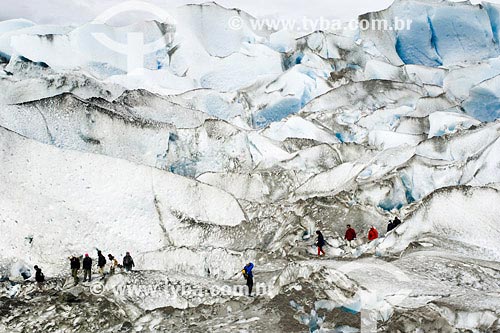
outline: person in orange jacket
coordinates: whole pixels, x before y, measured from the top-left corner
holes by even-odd
[[[372,225],[368,233],[368,240],[371,241],[372,241],[378,238],[378,233],[377,229],[373,226]]]

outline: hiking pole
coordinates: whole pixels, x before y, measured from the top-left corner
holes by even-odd
[[[229,278],[229,280],[233,280],[237,275],[241,273],[241,271],[240,271],[236,273]]]
[[[236,272],[231,278],[231,279],[235,277],[242,272],[240,271]]]

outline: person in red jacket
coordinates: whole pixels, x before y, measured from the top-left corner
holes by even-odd
[[[377,229],[373,226],[372,225],[368,233],[368,240],[371,241],[372,241],[378,238],[378,233]]]
[[[356,234],[355,230],[350,226],[352,225],[347,225],[347,229],[345,234],[345,238],[350,246],[353,244],[351,243],[355,238],[356,240]]]

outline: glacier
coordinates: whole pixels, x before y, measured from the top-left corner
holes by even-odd
[[[0,324],[0,332],[44,331],[49,332],[208,332],[357,332],[374,322],[379,332],[495,332],[500,330],[500,209],[500,93],[499,4],[438,0],[397,0],[387,9],[362,15],[357,20],[412,20],[409,30],[338,29],[318,30],[300,36],[286,30],[256,29],[250,13],[212,3],[184,5],[174,10],[170,21],[141,21],[122,26],[92,22],[78,26],[41,25],[18,17],[0,22]],[[88,253],[93,257],[98,248],[121,259],[126,252],[132,252],[136,266],[131,274],[120,270],[114,275],[73,286],[66,257]],[[144,68],[129,71],[127,57],[104,46],[91,35],[100,32],[120,43],[139,31],[147,42],[163,39],[162,47],[144,56]],[[246,297],[240,271],[247,262],[255,263],[256,297]],[[326,237],[325,257],[317,257],[314,235],[319,228]],[[34,265],[42,267],[47,280],[42,291],[33,283]],[[344,240],[345,225],[351,224],[359,235],[351,245]],[[371,242],[365,237],[372,225],[379,231],[379,238]],[[398,216],[404,223],[387,232],[388,221]],[[231,29],[227,23],[237,17],[242,29]]]

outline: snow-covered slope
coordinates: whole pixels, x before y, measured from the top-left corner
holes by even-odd
[[[500,250],[498,239],[500,237],[497,220],[500,196],[499,191],[493,188],[449,187],[437,191],[423,200],[418,208],[408,216],[408,222],[397,229],[378,246],[379,251],[392,251],[397,252],[405,249],[410,242],[417,240],[425,235],[433,235],[443,237],[447,239],[462,242],[470,246],[481,247],[481,256],[487,259],[500,260]],[[457,249],[456,252],[464,252]]]
[[[50,262],[55,259],[64,257],[68,253],[80,253],[89,247],[106,248],[118,252],[133,248],[140,252],[147,252],[160,249],[169,243],[168,237],[165,233],[168,226],[188,219],[193,223],[204,223],[233,226],[239,224],[246,219],[238,203],[228,194],[210,186],[204,185],[182,177],[122,160],[91,154],[84,154],[68,150],[62,150],[26,139],[1,127],[2,183],[5,189],[11,189],[2,198],[1,228],[6,258],[30,255],[30,260]],[[192,200],[196,200],[197,206],[192,205]],[[81,188],[87,193],[82,195]],[[50,244],[59,244],[55,248]],[[219,201],[224,202],[222,207]]]

